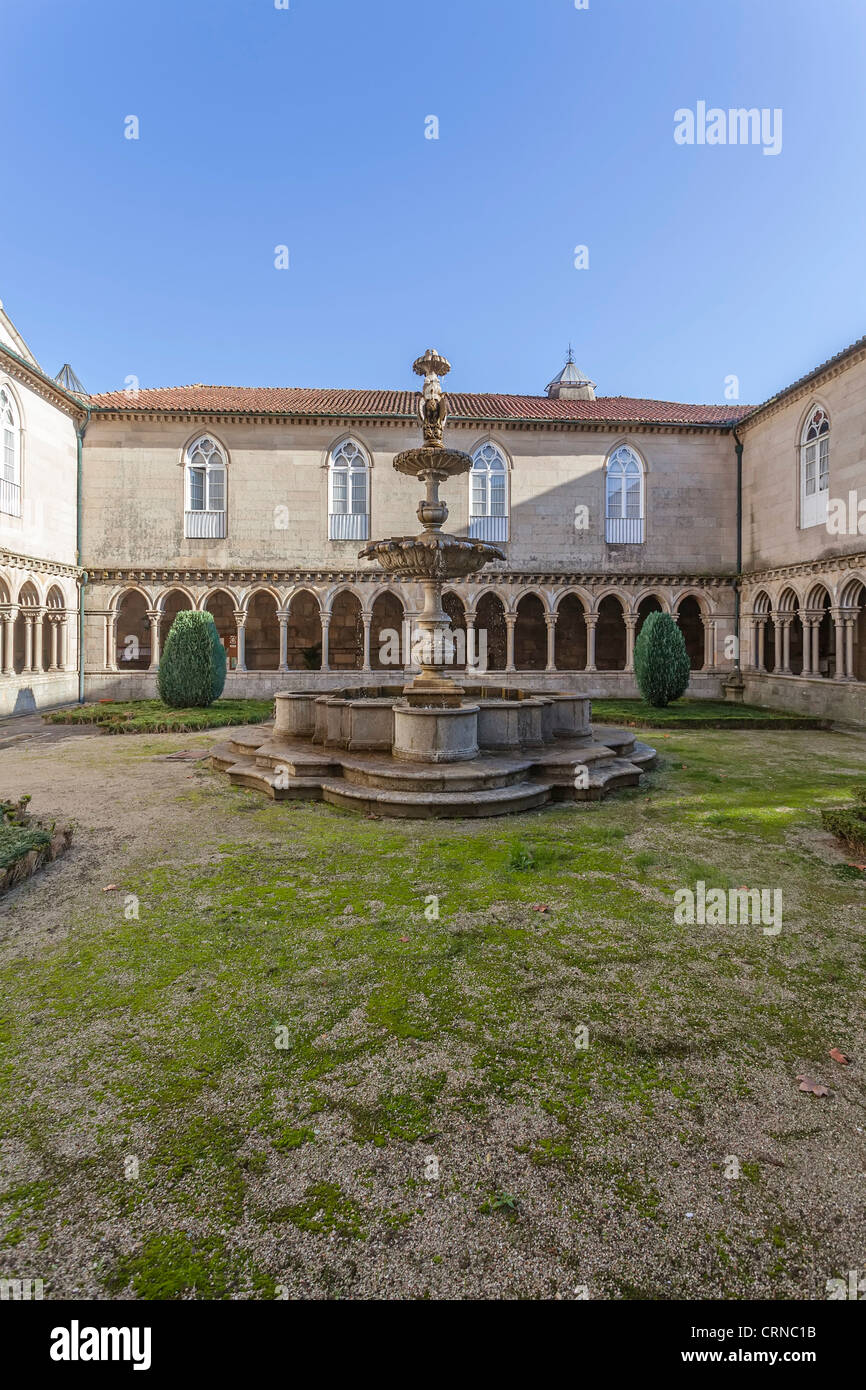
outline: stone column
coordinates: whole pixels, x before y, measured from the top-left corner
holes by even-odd
[[[322,635],[321,672],[327,672],[330,670],[329,663],[329,651],[328,647],[329,635],[329,628],[331,617],[331,613],[323,613],[320,615]]]
[[[288,610],[278,609],[277,614],[279,625],[279,660],[278,669],[280,673],[286,673],[289,671],[287,659],[288,628],[289,616]]]
[[[634,672],[634,655],[638,615],[634,613],[628,613],[624,615],[627,642],[626,647],[626,661],[624,669],[627,672]]]
[[[596,664],[596,630],[599,614],[585,614],[585,623],[587,634],[587,662],[584,670],[594,673],[597,669]]]
[[[362,612],[363,634],[363,653],[362,672],[371,672],[371,657],[370,646],[371,632],[372,612]]]
[[[775,674],[790,674],[790,670],[786,667],[783,657],[783,642],[784,620],[781,614],[773,612],[771,618],[774,630]]]
[[[758,671],[765,672],[766,670],[765,652],[766,636],[766,618],[762,618],[757,621],[756,626],[757,641],[755,661],[755,667]]]
[[[820,670],[820,628],[822,619],[817,617],[812,619],[812,671],[814,676],[819,677],[821,673]]]
[[[801,614],[801,624],[803,635],[803,657],[802,676],[806,677],[812,674],[811,658],[812,650],[812,621],[810,617],[803,617]]]
[[[237,663],[236,670],[240,672],[246,672],[245,651],[245,633],[246,613],[241,610],[235,610],[234,617],[236,622],[237,640]]]
[[[790,656],[790,639],[792,620],[789,616],[781,621],[782,645],[782,649],[779,660],[782,673],[789,675],[791,674]]]
[[[854,630],[857,620],[857,616],[846,615],[845,620],[845,679],[850,680],[855,680],[854,665]]]
[[[834,680],[846,680],[845,626],[845,619],[842,609],[832,609],[831,613],[835,630],[835,659]]]
[[[33,641],[31,670],[36,674],[43,671],[42,647],[43,625],[43,613],[40,609],[32,617],[33,629]]]
[[[2,616],[4,631],[3,656],[2,663],[2,675],[14,675],[14,630],[16,615],[16,610],[11,608],[5,611]]]
[[[147,610],[147,616],[150,622],[151,640],[151,654],[149,670],[155,672],[158,668],[161,654],[160,647],[160,629],[161,615],[158,609]]]
[[[517,617],[515,613],[505,613],[506,633],[506,660],[505,673],[513,673],[515,670],[514,659],[514,636]]]
[[[465,615],[466,637],[466,662],[467,670],[477,670],[478,666],[479,654],[475,646],[475,614]]]
[[[58,658],[60,671],[67,671],[69,663],[69,614],[64,612],[58,620],[58,643],[59,653]]]
[[[33,616],[29,613],[24,615],[25,621],[25,654],[23,668],[23,673],[31,673],[33,670]]]
[[[547,656],[546,671],[551,672],[556,672],[555,657],[555,636],[556,632],[557,614],[545,614],[545,619],[547,630]]]
[[[712,617],[701,617],[704,629],[704,661],[702,669],[711,673],[715,668],[716,662],[716,619]]]
[[[51,641],[50,642],[50,659],[49,672],[55,672],[59,669],[58,656],[58,644],[60,619],[54,615],[49,615]]]
[[[107,612],[104,616],[105,628],[105,669],[109,671],[117,671],[116,635],[118,614],[116,610]]]

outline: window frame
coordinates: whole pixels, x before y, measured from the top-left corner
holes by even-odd
[[[509,540],[510,528],[509,463],[504,451],[493,439],[486,439],[477,445],[472,454],[472,466],[469,472],[468,529],[469,537],[495,543],[505,543]],[[501,501],[494,502],[493,480],[501,480]],[[479,499],[476,490],[479,484],[481,494]],[[494,506],[501,506],[501,511],[494,510]]]
[[[190,441],[184,449],[184,539],[224,539],[227,533],[228,454],[221,442],[213,434],[205,433]],[[201,496],[204,505],[194,505],[193,478],[203,474]]]
[[[832,430],[831,417],[826,408],[818,402],[813,402],[807,413],[801,430],[798,455],[799,527],[803,530],[822,525],[826,525],[830,491],[830,446]],[[813,486],[809,491],[810,473]]]
[[[621,545],[628,544],[644,544],[646,537],[646,466],[644,460],[635,448],[626,442],[621,442],[613,448],[606,459],[604,475],[604,499],[605,539],[607,544]],[[638,483],[637,491],[638,497],[636,513],[629,508],[629,496],[633,489],[628,486],[629,470],[632,465],[636,471]],[[618,515],[612,514],[612,501],[618,497]],[[614,477],[618,479],[619,487],[613,492],[610,483]]]
[[[369,539],[371,502],[371,455],[355,436],[347,436],[332,446],[328,455],[328,539],[333,541]],[[363,505],[356,505],[359,500]]]
[[[4,380],[0,382],[0,395],[6,400],[6,407],[0,406],[0,481],[0,513],[20,518],[22,514],[22,446],[23,436],[22,417],[19,402],[8,381]],[[12,436],[12,462],[11,477],[6,476],[6,433]],[[7,410],[11,420],[11,429],[8,428],[3,418]]]

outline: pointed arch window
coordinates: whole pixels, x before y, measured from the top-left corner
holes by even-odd
[[[487,442],[475,450],[470,477],[470,504],[469,533],[470,537],[496,543],[506,542],[509,538],[507,468],[503,454],[494,444]]]
[[[21,434],[17,407],[11,392],[4,388],[0,388],[0,512],[21,517],[21,480],[20,476]]]
[[[368,455],[355,440],[350,439],[344,441],[332,450],[329,463],[329,540],[365,540],[369,538],[370,485],[369,478],[370,468]]]
[[[606,541],[610,544],[636,544],[644,542],[644,471],[642,462],[633,449],[623,444],[614,451],[607,462],[605,485],[606,507]]]
[[[222,538],[226,537],[226,457],[221,447],[211,436],[202,436],[187,448],[185,466],[185,537],[198,539]]]
[[[802,433],[800,455],[800,503],[801,529],[826,523],[827,518],[829,491],[829,463],[830,419],[823,407],[816,407],[808,417]]]

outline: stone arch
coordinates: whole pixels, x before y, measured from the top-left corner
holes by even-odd
[[[787,586],[779,595],[776,607],[778,612],[783,613],[792,613],[798,610],[800,606],[800,599],[796,590],[791,586]]]
[[[689,658],[690,666],[693,671],[702,670],[704,663],[705,649],[703,615],[699,600],[695,594],[689,593],[681,597],[678,602],[676,612],[678,623],[681,630]]]
[[[216,587],[208,592],[204,597],[201,605],[202,611],[210,612],[214,619],[220,639],[226,651],[228,665],[229,669],[236,669],[238,660],[237,623],[235,616],[238,606],[236,596],[224,587]]]
[[[655,592],[650,592],[643,595],[637,603],[634,610],[636,619],[635,630],[635,635],[638,635],[647,617],[653,612],[663,612],[667,611],[664,601]]]
[[[547,662],[547,625],[545,619],[548,609],[536,590],[526,590],[515,604],[516,620],[514,638],[514,665],[519,670],[537,671],[545,669]]]
[[[448,615],[452,633],[455,639],[455,662],[460,670],[465,663],[459,659],[465,652],[466,662],[470,657],[466,644],[466,607],[463,600],[455,590],[448,590],[443,595],[442,605],[444,610]],[[477,646],[476,651],[472,655],[477,663]]]
[[[625,619],[625,604],[622,598],[613,590],[600,597],[597,608],[598,619],[596,630],[596,666],[598,670],[625,670],[627,654],[627,639]]]
[[[191,595],[181,586],[177,586],[163,592],[159,597],[156,606],[161,615],[160,620],[160,651],[164,650],[165,644],[175,618],[182,611],[188,611],[195,607],[194,601]]]
[[[784,615],[790,624],[788,641],[790,672],[795,675],[801,674],[803,669],[804,649],[804,630],[801,617],[799,596],[792,587],[787,587],[779,594],[777,613]],[[774,635],[774,667],[767,669],[782,670],[782,654],[775,650],[775,633]]]
[[[848,610],[856,610],[852,638],[852,662],[850,674],[856,680],[866,682],[866,580],[856,575],[847,580],[842,588],[840,598],[840,606]]]
[[[287,644],[287,664],[290,669],[321,669],[322,659],[322,631],[320,602],[316,593],[305,587],[293,592],[288,601]]]
[[[390,659],[395,650],[393,636],[396,632],[397,669],[402,668],[403,628],[405,614],[403,602],[393,590],[386,589],[379,592],[374,599],[370,611],[370,664],[372,669],[394,671],[395,663]]]
[[[486,664],[488,670],[504,670],[506,665],[507,641],[504,605],[500,595],[488,590],[482,593],[475,606],[476,630],[479,635],[479,650],[480,648],[480,634],[485,632],[486,652]]]
[[[50,583],[45,598],[46,614],[42,624],[42,671],[56,670],[58,663],[62,660],[61,637],[59,630],[60,621],[57,615],[66,611],[65,597],[59,583]]]
[[[573,591],[563,595],[557,600],[556,609],[557,620],[555,629],[554,662],[557,670],[570,671],[586,669],[588,644],[587,644],[586,609],[579,592]]]
[[[149,603],[146,595],[138,587],[131,587],[119,596],[116,606],[117,617],[115,627],[115,662],[119,671],[148,670],[151,660],[151,629],[148,614]]]
[[[341,588],[332,598],[329,611],[331,616],[329,628],[329,666],[333,671],[362,669],[364,641],[361,600],[351,588]]]
[[[754,614],[769,614],[772,609],[772,602],[769,595],[766,590],[760,590],[752,599],[751,609]]]
[[[245,610],[245,663],[248,670],[278,671],[280,656],[280,632],[278,616],[279,599],[270,588],[256,588],[248,597]]]

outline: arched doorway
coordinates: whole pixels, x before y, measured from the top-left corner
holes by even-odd
[[[332,670],[362,669],[363,664],[363,620],[360,600],[351,592],[344,590],[339,593],[332,606],[329,633],[329,665]]]
[[[213,616],[219,637],[226,651],[229,669],[236,669],[238,662],[237,624],[235,617],[236,605],[231,596],[224,590],[218,590],[207,596],[204,607]]]
[[[261,670],[276,671],[279,666],[279,621],[277,617],[277,601],[271,592],[260,590],[253,594],[248,604],[245,626],[245,664],[249,670]]]
[[[151,629],[147,614],[148,604],[144,595],[137,590],[130,590],[123,595],[117,608],[115,655],[117,668],[122,671],[129,670],[148,670],[151,660]]]
[[[442,602],[443,610],[448,614],[455,645],[455,654],[454,663],[457,670],[465,669],[466,663],[470,656],[466,644],[466,628],[465,607],[459,596],[452,591],[444,594]],[[477,648],[473,658],[477,664],[478,655]]]
[[[568,671],[584,670],[587,663],[587,632],[584,607],[579,597],[574,594],[566,594],[557,606],[557,619],[555,631],[555,663],[557,670]]]
[[[372,607],[370,629],[370,665],[373,670],[387,670],[393,672],[402,668],[404,608],[396,594],[387,591],[378,595]]]
[[[598,607],[598,620],[596,634],[596,666],[598,670],[624,670],[626,665],[627,639],[623,605],[615,595],[607,595],[601,601]]]
[[[320,669],[322,658],[322,632],[319,601],[311,591],[303,590],[295,594],[290,601],[287,631],[287,664],[290,669]]]
[[[656,595],[648,595],[639,603],[637,611],[637,618],[635,630],[635,636],[639,635],[642,626],[649,614],[653,612],[659,612],[664,611],[663,605]]]
[[[704,632],[701,607],[695,596],[689,595],[681,600],[677,609],[678,623],[682,633],[688,656],[691,670],[700,671],[704,664]]]
[[[492,593],[484,593],[478,603],[476,609],[476,633],[485,633],[486,649],[486,669],[503,671],[506,665],[507,645],[506,626],[504,616],[504,607],[500,598]],[[479,641],[479,655],[481,650]]]
[[[547,633],[544,604],[537,594],[526,594],[519,601],[517,607],[517,619],[515,627],[515,665],[518,670],[544,670],[547,662]]]
[[[171,590],[165,597],[161,611],[162,615],[160,621],[160,651],[164,651],[167,638],[174,620],[180,612],[191,609],[192,605],[187,595],[181,590]]]

